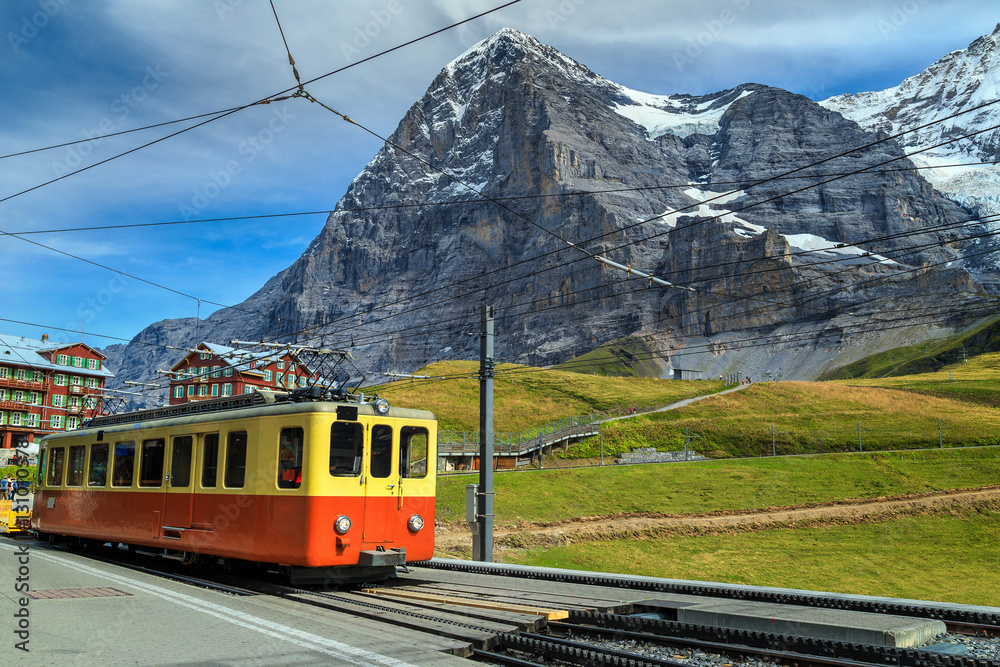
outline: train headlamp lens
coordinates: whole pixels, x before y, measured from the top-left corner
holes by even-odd
[[[388,413],[389,407],[389,403],[383,398],[378,398],[374,403],[374,408],[376,412],[380,415],[384,415]]]
[[[351,526],[351,521],[347,516],[341,515],[336,520],[334,524],[335,531],[339,534],[342,535],[346,534],[349,530]]]
[[[408,525],[409,530],[415,533],[420,531],[424,526],[424,521],[420,515],[414,515],[409,518]]]

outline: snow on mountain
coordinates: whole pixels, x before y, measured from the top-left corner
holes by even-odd
[[[694,103],[691,95],[653,95],[618,86],[622,95],[629,99],[629,104],[616,104],[614,108],[616,112],[644,127],[651,140],[669,133],[683,138],[695,133],[700,134],[713,135],[718,131],[721,118],[732,103],[752,94],[752,90],[733,90],[710,98],[702,102]]]
[[[950,198],[982,216],[1000,215],[1000,166],[977,164],[1000,160],[1000,128],[982,131],[1000,124],[1000,23],[992,33],[977,39],[965,49],[949,53],[922,72],[905,80],[897,86],[882,91],[840,95],[824,100],[820,104],[843,115],[866,129],[893,134],[911,130],[897,140],[908,153],[922,151],[911,158],[918,167],[931,167],[921,172],[935,187]],[[991,223],[1000,230],[1000,220]]]

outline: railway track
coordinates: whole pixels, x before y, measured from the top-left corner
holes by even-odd
[[[945,623],[950,631],[960,634],[1000,637],[1000,613],[990,613],[971,609],[964,605],[937,605],[907,601],[893,602],[886,599],[829,594],[815,594],[777,589],[754,588],[684,581],[679,581],[572,571],[516,567],[485,563],[436,559],[419,564],[424,567],[461,572],[494,575],[655,592],[773,603],[850,611],[887,614],[939,620]]]
[[[88,556],[150,574],[233,595],[266,595],[324,610],[388,624],[387,631],[429,633],[455,644],[455,653],[480,662],[498,665],[548,665],[683,666],[718,664],[740,660],[805,667],[1000,667],[1000,661],[933,650],[896,648],[688,624],[665,618],[662,607],[645,607],[642,603],[610,605],[607,600],[593,602],[604,611],[587,609],[587,593],[581,593],[578,604],[560,617],[545,618],[544,610],[526,596],[525,606],[534,605],[534,613],[515,609],[493,584],[477,586],[472,576],[467,593],[454,592],[441,596],[441,589],[421,583],[419,576],[402,578],[376,588],[325,590],[321,587],[290,586],[274,580],[219,572],[192,573],[181,565],[167,561],[140,558],[117,549],[87,549]],[[579,583],[581,590],[594,585],[660,591],[662,582],[580,573],[575,575],[519,568],[490,567],[433,562],[430,567],[465,570],[489,570],[489,574],[547,579],[552,575],[561,583]],[[670,587],[671,592],[725,590],[734,598],[739,589],[685,583]],[[975,632],[1000,634],[998,625],[981,624]],[[549,593],[554,603],[572,596]],[[920,611],[942,614],[926,604]],[[697,658],[675,659],[678,654],[701,656]],[[818,596],[788,596],[820,601]],[[845,603],[839,599],[816,607]],[[483,599],[493,599],[493,605],[483,605]],[[472,649],[461,652],[457,647],[467,645]]]

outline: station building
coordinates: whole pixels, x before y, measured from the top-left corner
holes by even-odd
[[[286,350],[257,352],[203,342],[167,371],[170,381],[170,406],[193,401],[251,393],[256,390],[277,391],[287,391],[308,385],[314,374],[294,353]]]
[[[0,450],[22,447],[52,432],[74,429],[101,411],[106,381],[114,377],[104,366],[105,356],[85,343],[55,343],[45,334],[40,340],[0,333]]]

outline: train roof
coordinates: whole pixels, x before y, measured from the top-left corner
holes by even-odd
[[[429,411],[384,405],[385,413],[376,409],[377,402],[368,402],[345,400],[306,400],[302,401],[284,400],[286,396],[263,392],[255,392],[251,394],[214,400],[193,402],[184,404],[98,417],[88,422],[81,429],[51,434],[43,438],[42,442],[89,435],[99,433],[123,433],[133,431],[261,417],[314,413],[330,413],[343,415],[346,408],[351,419],[360,416],[422,420],[435,420],[434,414]]]

